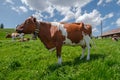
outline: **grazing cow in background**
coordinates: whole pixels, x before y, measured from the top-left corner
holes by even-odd
[[[14,32],[16,33],[11,33],[10,35],[10,33],[6,35],[6,38],[12,38],[12,40],[16,40],[14,39],[19,38],[23,39],[24,35],[24,33],[18,33]]]
[[[19,39],[19,42],[25,42],[30,40],[30,38],[22,38],[24,39]]]
[[[112,37],[113,42],[114,41],[118,41],[118,40],[116,37]]]
[[[12,38],[11,34],[9,33],[8,32],[5,38]]]
[[[53,22],[49,23],[45,22],[38,22],[35,18],[31,16],[31,17],[25,20],[25,22],[20,25],[16,28],[16,30],[18,33],[22,33],[29,34],[35,32],[43,43],[47,49],[51,51],[56,49],[56,51],[58,59],[58,64],[61,64],[62,62],[61,54],[62,46],[65,45],[70,45],[75,46],[73,45],[78,45],[82,47],[82,53],[81,60],[84,56],[85,49],[87,46],[88,50],[87,60],[91,59],[90,58],[90,40],[91,40],[90,36],[92,33],[92,28],[88,28],[88,26],[85,26],[82,22],[78,24],[68,23],[66,23],[62,24],[64,23]]]

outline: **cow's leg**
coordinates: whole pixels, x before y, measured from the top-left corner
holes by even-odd
[[[60,45],[56,47],[56,51],[58,60],[58,64],[61,65],[62,61],[61,52],[62,45],[61,47]]]
[[[90,46],[90,45],[86,47],[88,47],[88,51],[87,60],[90,60]]]
[[[90,37],[88,35],[84,35],[84,39],[86,43],[87,48],[88,48],[87,60],[90,60]]]
[[[82,54],[80,58],[81,59],[85,58],[84,57],[85,49],[85,47],[82,47]]]

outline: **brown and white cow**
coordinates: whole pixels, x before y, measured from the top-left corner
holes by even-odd
[[[30,40],[30,38],[22,38],[24,39],[20,39],[17,41],[22,42],[26,42]]]
[[[79,25],[77,24],[70,23],[66,23],[62,24],[64,23],[53,22],[49,23],[45,22],[38,22],[35,17],[31,17],[27,19],[22,24],[16,28],[16,31],[20,33],[24,33],[27,34],[35,32],[39,35],[38,36],[48,50],[56,50],[57,55],[58,59],[58,64],[61,64],[62,62],[61,54],[61,50],[63,45],[72,45],[72,46],[76,45],[80,45],[82,48],[82,55],[80,59],[82,59],[84,56],[85,49],[87,46],[88,50],[87,60],[91,59],[90,58],[90,40],[91,40],[90,36],[92,33],[92,28],[90,27],[85,26],[83,23],[79,23]]]
[[[17,33],[16,32],[12,33],[10,35],[10,33],[6,35],[6,38],[12,38],[12,40],[16,40],[14,39],[19,38],[23,39],[24,33]]]

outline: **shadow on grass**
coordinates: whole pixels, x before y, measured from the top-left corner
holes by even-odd
[[[86,59],[87,56],[86,56],[81,60],[80,61],[80,56],[75,58],[73,61],[69,61],[65,62],[63,60],[62,65],[54,64],[50,65],[48,68],[51,72],[55,71],[55,70],[65,66],[67,65],[70,66],[80,65],[82,63],[90,62],[96,60],[101,59],[105,60],[103,59],[107,56],[103,54],[91,54],[90,56],[90,60],[88,62]]]

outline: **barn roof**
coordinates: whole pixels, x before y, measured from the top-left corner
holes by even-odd
[[[108,36],[114,34],[120,33],[120,28],[116,28],[118,29],[114,29],[103,33],[102,36]]]

